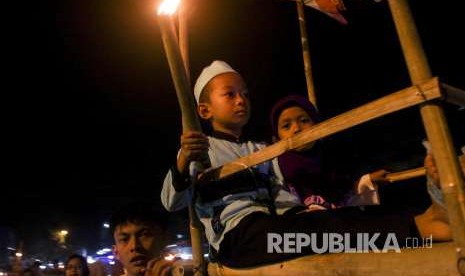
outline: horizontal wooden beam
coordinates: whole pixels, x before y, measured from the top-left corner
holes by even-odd
[[[462,106],[465,106],[465,90],[460,89],[444,83],[441,83],[441,87],[444,88],[446,96],[445,97],[445,101],[454,104]]]
[[[426,168],[424,167],[417,167],[419,168],[415,168],[401,171],[392,173],[388,173],[385,177],[387,181],[391,183],[395,182],[409,179],[417,177],[425,176],[426,174]],[[465,175],[465,154],[463,154],[458,157],[459,158],[462,169],[463,174]]]
[[[284,262],[268,265],[242,269],[235,269],[212,263],[208,264],[208,275],[217,276],[232,276],[265,275],[269,276],[280,275],[316,275],[320,276],[339,275],[356,275],[360,276],[373,275],[381,276],[404,275],[438,276],[447,275],[459,275],[457,271],[456,254],[456,246],[450,242],[448,243],[433,243],[431,248],[401,249],[401,253],[396,253],[392,251],[387,253],[346,253],[315,255],[303,257]]]
[[[441,98],[438,78],[433,78],[428,81],[420,85],[416,85],[396,92],[324,121],[290,138],[280,141],[250,155],[241,158],[217,168],[210,169],[201,174],[199,178],[200,181],[207,181],[222,178],[248,168],[272,159],[288,151],[297,149],[305,146],[314,141],[371,120],[430,100]]]
[[[423,167],[418,167],[420,168],[416,168],[387,174],[386,177],[387,181],[392,183],[395,182],[409,179],[417,177],[425,176],[427,170]]]

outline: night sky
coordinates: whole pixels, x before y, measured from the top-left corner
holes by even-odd
[[[136,198],[157,202],[164,174],[174,162],[181,130],[179,110],[155,14],[156,1],[150,0],[50,0],[25,2],[5,11],[9,20],[4,38],[3,65],[6,127],[3,131],[6,165],[2,186],[0,208],[0,225],[11,227],[30,246],[53,229],[69,227],[76,241],[91,248],[96,242],[100,225],[117,206]],[[307,95],[295,4],[284,0],[189,0],[193,5],[189,22],[191,71],[194,80],[203,67],[215,59],[225,60],[243,75],[251,94],[253,114],[246,132],[254,139],[269,141],[268,111],[277,99],[290,93]],[[386,1],[348,0],[345,15],[350,24],[342,25],[320,12],[305,8],[318,104],[322,117],[328,118],[411,85]],[[336,164],[357,173],[385,167],[395,171],[421,165],[424,150],[420,144],[425,135],[418,110],[411,108],[344,132],[327,139]],[[449,84],[465,89],[465,50],[463,13],[457,0],[434,1],[410,0],[411,6],[433,74]],[[464,111],[448,104],[445,109],[455,146],[465,143]]]

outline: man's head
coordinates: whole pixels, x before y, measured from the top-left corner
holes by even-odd
[[[123,265],[129,276],[143,275],[147,262],[151,259],[159,256],[161,250],[165,244],[166,239],[165,226],[166,216],[159,211],[153,209],[151,205],[138,203],[125,206],[113,215],[110,223],[111,231],[113,235],[115,243],[113,246],[113,252],[115,256]]]
[[[215,61],[204,69],[197,80],[194,88],[194,92],[198,105],[198,112],[201,118],[210,121],[214,129],[220,131],[232,134],[238,136],[241,134],[242,128],[248,121],[250,114],[250,105],[247,87],[244,81],[240,75],[226,63],[222,61]]]

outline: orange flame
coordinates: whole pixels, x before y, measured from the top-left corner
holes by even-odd
[[[164,0],[160,5],[158,8],[158,14],[161,15],[171,15],[175,13],[179,4],[181,0]]]

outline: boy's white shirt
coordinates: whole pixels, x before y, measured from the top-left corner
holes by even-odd
[[[259,204],[253,199],[268,191],[261,190],[225,196],[218,200],[200,205],[196,203],[196,210],[205,228],[206,237],[211,245],[217,250],[219,250],[219,245],[224,238],[224,234],[236,227],[241,219],[254,212],[260,212],[269,213],[268,207]],[[210,146],[209,153],[212,168],[218,167],[264,148],[267,144],[249,141],[238,143],[212,137],[208,137]],[[272,181],[276,184],[274,188],[276,211],[278,215],[283,213],[293,207],[302,205],[297,197],[285,190],[282,180],[283,178],[276,159],[265,162],[254,167],[257,170],[272,177]],[[161,201],[165,208],[170,211],[177,211],[187,206],[192,197],[192,188],[179,192],[174,189],[172,172],[170,170],[165,178],[161,194]],[[213,212],[213,208],[218,206],[226,206],[219,217],[225,229],[220,233],[216,234],[213,230],[211,223]]]

